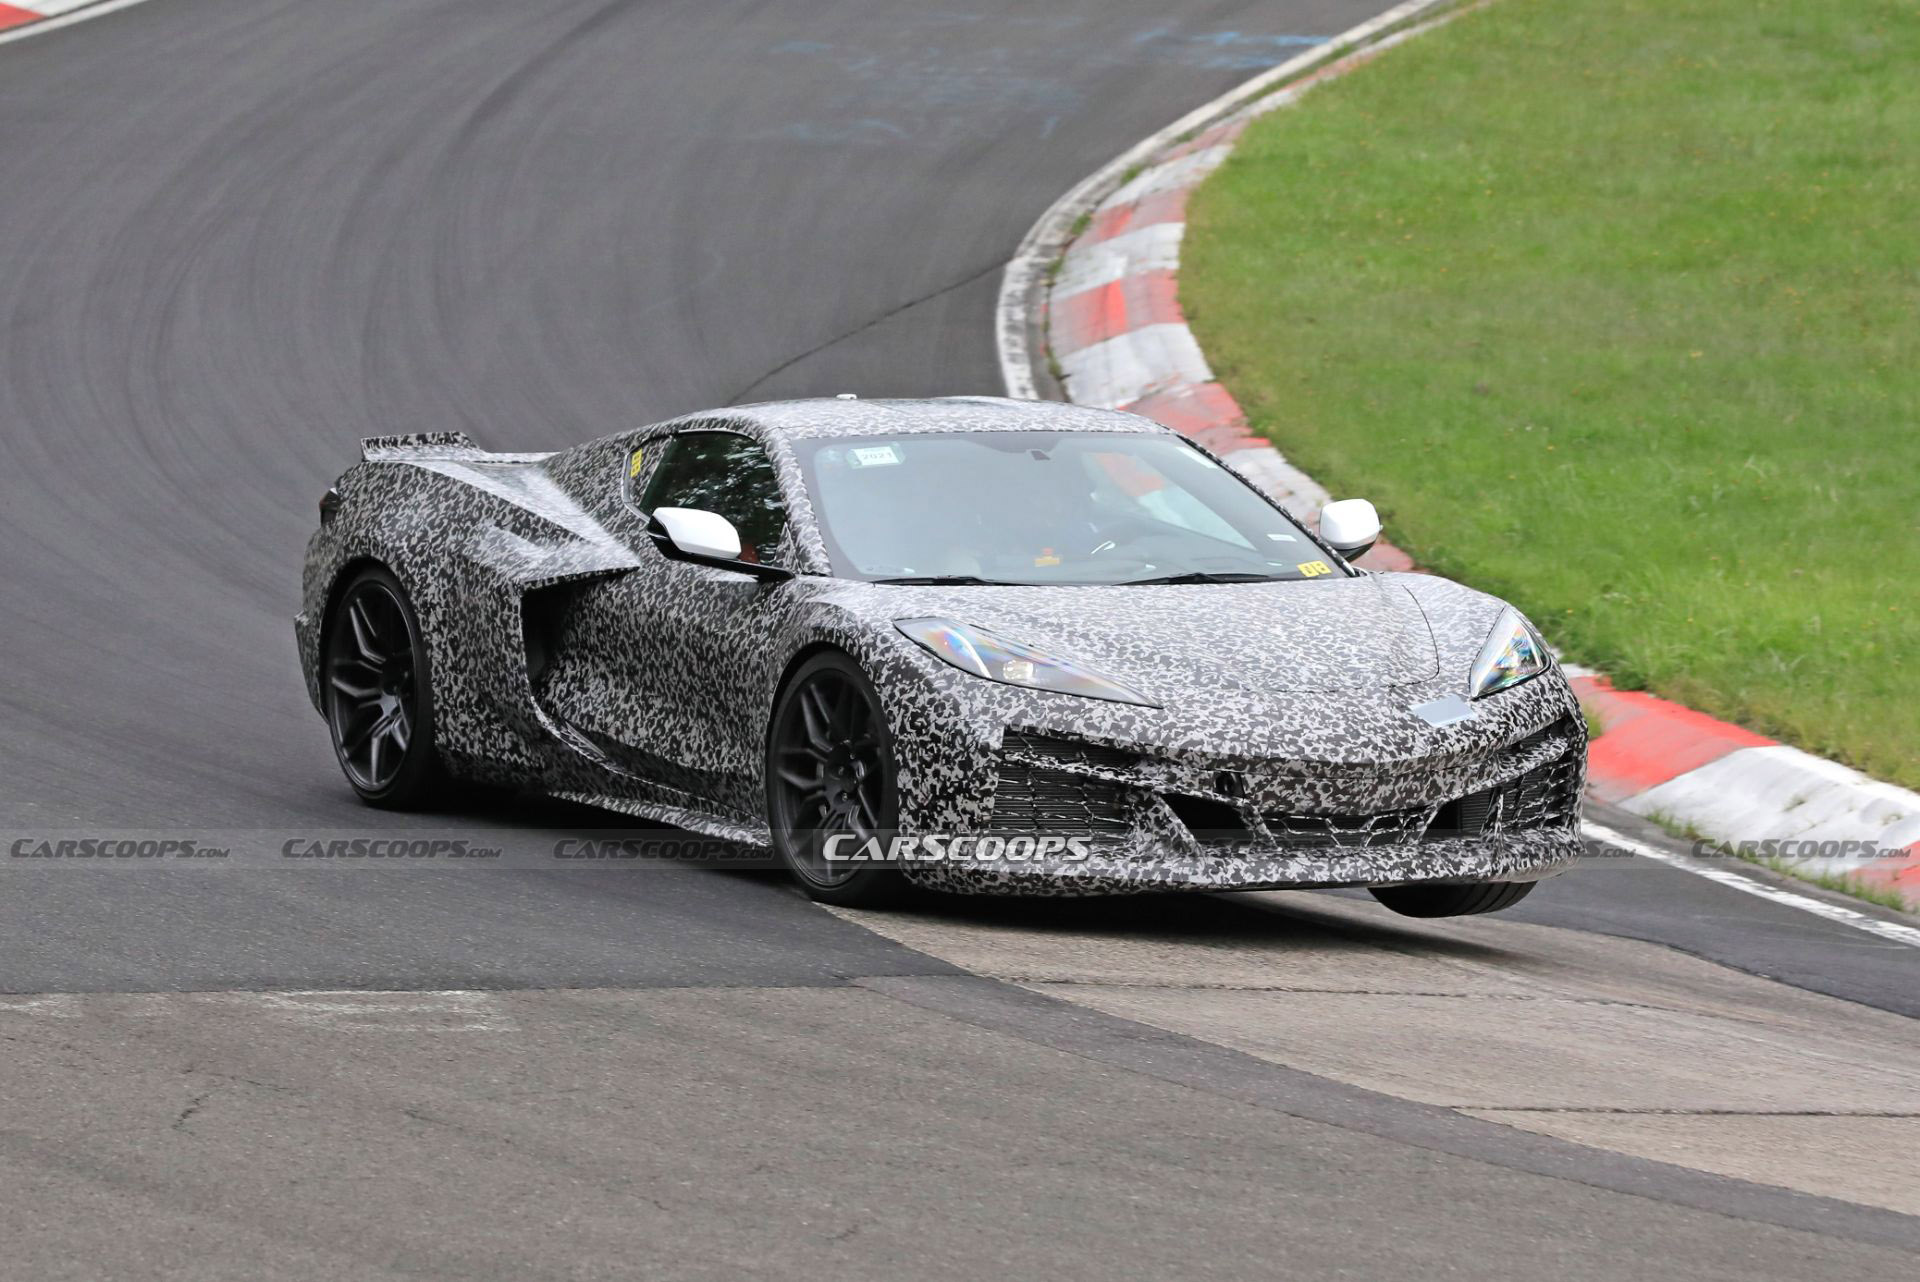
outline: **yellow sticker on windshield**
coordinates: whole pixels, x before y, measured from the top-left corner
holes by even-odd
[[[629,479],[637,477],[642,469],[644,453],[644,448],[636,448],[632,453],[629,464]]]
[[[1297,564],[1296,570],[1305,577],[1316,577],[1332,573],[1332,568],[1321,559]]]

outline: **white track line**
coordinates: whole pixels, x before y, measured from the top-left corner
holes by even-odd
[[[145,0],[101,0],[101,2],[81,7],[0,33],[0,45],[42,34],[143,3]]]
[[[1665,850],[1592,822],[1582,824],[1583,835],[1764,899],[1822,917],[1891,941],[1920,948],[1920,929],[1886,920],[1777,887],[1752,877]]]

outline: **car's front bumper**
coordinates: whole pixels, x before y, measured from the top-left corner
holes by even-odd
[[[906,864],[909,879],[928,888],[959,893],[1034,896],[1086,896],[1141,893],[1376,886],[1429,882],[1534,881],[1568,869],[1580,855],[1581,845],[1575,826],[1492,837],[1462,837],[1391,846],[1287,852],[1269,851],[1241,854],[1170,849],[1154,851],[1093,851],[1086,859],[1065,855],[1030,860],[1002,858]]]
[[[1420,882],[1527,881],[1562,871],[1580,856],[1579,801],[1585,775],[1586,731],[1572,690],[1556,671],[1479,710],[1472,719],[1393,741],[1398,749],[1327,762],[1261,745],[1252,751],[1230,738],[1154,733],[1152,724],[1137,725],[1133,737],[1085,736],[1078,725],[1014,713],[966,780],[972,807],[954,826],[907,820],[907,833],[966,835],[961,855],[903,860],[909,879],[928,887],[972,893],[1082,895],[1154,891],[1393,885]]]

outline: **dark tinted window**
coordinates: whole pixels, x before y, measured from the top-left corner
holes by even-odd
[[[784,529],[785,511],[774,466],[761,446],[745,436],[722,432],[695,432],[674,436],[649,482],[639,505],[648,513],[661,506],[703,509],[725,516],[739,531],[745,561],[758,562],[772,559]]]

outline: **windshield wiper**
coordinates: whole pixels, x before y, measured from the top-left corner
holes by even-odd
[[[885,577],[868,580],[874,583],[896,585],[976,585],[1021,586],[1008,581],[990,580],[978,576],[963,574]]]
[[[1215,572],[1196,571],[1171,575],[1119,580],[1117,586],[1263,582],[1280,581],[1279,576],[1257,572]]]

